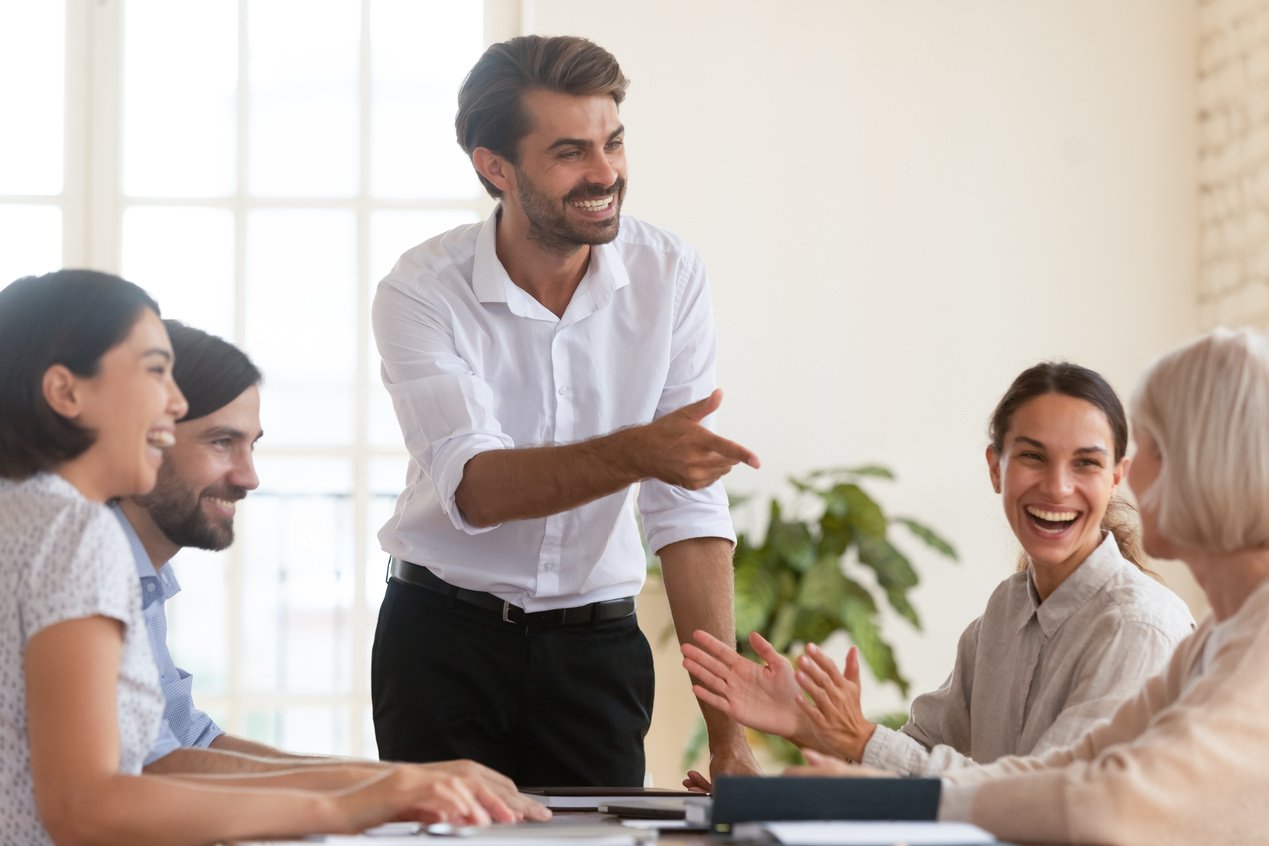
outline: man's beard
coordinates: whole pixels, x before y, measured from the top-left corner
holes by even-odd
[[[601,221],[579,223],[570,219],[559,201],[539,189],[519,166],[515,166],[520,205],[530,224],[529,238],[549,253],[562,256],[571,255],[582,246],[605,244],[613,241],[619,232],[620,210],[626,185],[625,177],[618,176],[611,186],[584,185],[568,193],[563,199],[564,205],[573,200],[592,199],[613,195],[614,211],[612,216]]]
[[[155,487],[149,494],[135,499],[147,510],[155,524],[171,542],[181,547],[191,547],[215,551],[223,550],[232,544],[234,537],[232,518],[215,521],[207,517],[201,507],[202,498],[209,496],[236,502],[246,496],[246,489],[230,486],[206,489],[197,493],[190,491],[175,474],[166,471],[165,467],[160,469]]]

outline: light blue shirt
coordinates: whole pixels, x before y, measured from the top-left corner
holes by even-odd
[[[175,665],[166,645],[167,627],[164,603],[180,592],[180,586],[170,566],[165,566],[156,572],[139,538],[120,507],[115,503],[111,509],[121,524],[132,551],[140,584],[143,614],[159,676],[160,686],[165,699],[163,718],[157,739],[143,762],[148,765],[179,748],[186,747],[206,748],[224,732],[207,714],[194,707],[192,696],[192,675]]]

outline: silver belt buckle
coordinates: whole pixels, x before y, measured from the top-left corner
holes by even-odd
[[[502,614],[502,621],[506,623],[513,623],[509,616],[510,607],[512,607],[510,602],[504,600]]]

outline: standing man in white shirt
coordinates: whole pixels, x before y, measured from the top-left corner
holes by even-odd
[[[676,236],[619,214],[626,187],[625,131],[617,112],[628,84],[612,54],[582,38],[525,36],[489,47],[461,86],[457,138],[498,207],[486,221],[452,230],[406,252],[378,289],[372,315],[383,371],[411,457],[406,487],[378,538],[392,558],[372,658],[372,691],[378,748],[385,757],[418,762],[468,756],[528,785],[642,785],[653,696],[652,657],[633,612],[647,569],[634,511],[636,500],[649,546],[661,559],[667,595],[681,641],[700,628],[734,640],[732,566],[734,532],[720,478],[739,462],[758,467],[756,455],[708,428],[722,397],[715,385],[716,344],[707,279],[699,254]],[[714,774],[758,772],[740,726],[704,705]]]

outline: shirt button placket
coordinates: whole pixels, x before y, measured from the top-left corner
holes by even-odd
[[[551,343],[551,358],[552,374],[556,389],[552,404],[554,408],[553,418],[556,443],[568,443],[574,440],[574,420],[571,398],[572,390],[568,382],[568,357],[561,330],[557,328]],[[539,557],[538,574],[538,593],[547,595],[559,593],[559,564],[567,513],[548,516],[545,521],[544,535]]]

